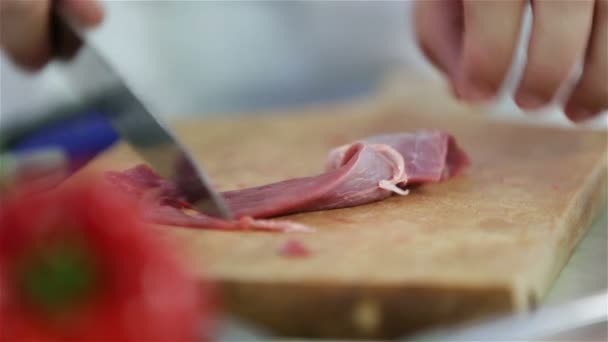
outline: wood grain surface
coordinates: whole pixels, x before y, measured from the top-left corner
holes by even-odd
[[[479,110],[456,104],[444,91],[418,86],[400,90],[399,96],[388,90],[377,97],[353,103],[235,118],[183,122],[176,125],[178,134],[208,170],[220,189],[226,190],[257,185],[322,172],[327,151],[334,146],[373,134],[415,130],[421,128],[439,128],[453,133],[472,158],[473,165],[464,175],[440,184],[422,186],[403,198],[395,196],[381,202],[352,208],[291,215],[289,219],[314,227],[315,233],[278,234],[257,232],[223,232],[159,226],[159,232],[176,246],[194,273],[210,276],[219,282],[226,310],[280,334],[295,336],[334,337],[393,337],[435,325],[473,320],[505,312],[525,310],[536,306],[550,287],[603,202],[606,188],[606,133],[536,127],[494,122],[484,119]],[[89,170],[119,170],[141,162],[126,146],[120,145],[89,165]],[[279,249],[288,239],[298,239],[313,252],[308,258],[287,258],[280,255]]]

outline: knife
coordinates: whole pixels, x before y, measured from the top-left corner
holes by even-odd
[[[129,87],[110,63],[87,40],[83,32],[56,6],[52,14],[51,31],[55,55],[70,57],[59,65],[70,89],[78,102],[86,107],[101,111],[109,120],[112,126],[120,135],[159,175],[173,182],[178,193],[196,209],[208,215],[229,219],[233,216],[221,195],[212,187],[210,179],[193,159],[191,154],[170,129],[158,117],[153,114]]]

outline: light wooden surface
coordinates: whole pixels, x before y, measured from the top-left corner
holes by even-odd
[[[343,337],[375,337],[396,336],[440,323],[459,322],[532,307],[542,298],[565,263],[603,201],[606,185],[606,134],[523,126],[485,121],[476,110],[455,104],[443,93],[418,85],[395,96],[390,92],[370,101],[291,113],[204,122],[193,121],[177,125],[179,135],[195,153],[222,191],[321,172],[327,151],[333,146],[372,134],[428,128],[441,128],[452,132],[472,157],[473,165],[465,175],[441,184],[424,186],[405,197],[394,197],[381,202],[353,208],[294,215],[288,218],[317,228],[312,234],[273,234],[254,232],[224,232],[162,227],[159,231],[174,243],[195,273],[210,275],[220,282],[225,306],[233,313],[282,334],[305,336]],[[129,168],[140,160],[124,146],[118,146],[89,167],[100,170]],[[291,238],[299,239],[313,251],[311,258],[287,259],[278,254],[281,245]]]

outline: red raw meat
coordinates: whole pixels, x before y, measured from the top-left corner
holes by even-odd
[[[440,181],[459,174],[462,170],[470,164],[468,156],[457,144],[453,136],[440,131],[421,131],[414,133],[402,133],[379,135],[364,139],[365,143],[389,145],[403,157],[407,176],[407,184],[411,184]],[[345,145],[330,151],[329,165],[341,160],[349,145]]]
[[[406,185],[441,181],[458,174],[470,163],[466,153],[460,149],[451,135],[440,131],[421,131],[414,133],[400,133],[375,136],[332,150],[329,154],[325,173],[315,176],[292,179],[262,186],[224,192],[223,196],[239,220],[229,221],[213,218],[193,211],[185,212],[191,206],[177,197],[171,184],[157,175],[144,164],[121,173],[113,172],[108,173],[109,178],[125,190],[138,198],[145,218],[160,224],[221,229],[244,229],[294,231],[309,230],[305,226],[292,222],[260,219],[301,212],[350,207],[378,201],[388,197],[393,193],[404,195],[408,193]]]

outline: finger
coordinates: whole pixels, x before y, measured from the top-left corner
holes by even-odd
[[[598,0],[595,4],[593,24],[592,32],[590,37],[584,64],[583,73],[571,96],[566,105],[565,110],[567,116],[574,121],[579,121],[587,119],[599,113],[604,110],[608,110],[608,0]]]
[[[575,1],[561,0],[533,0],[532,4],[533,18],[533,26],[528,51],[528,57],[523,79],[516,93],[515,100],[518,105],[525,109],[537,109],[550,102],[560,85],[569,77],[578,58],[583,55],[591,27],[593,8],[593,0],[579,0]]]
[[[60,5],[62,10],[78,25],[87,28],[95,27],[100,24],[103,19],[104,14],[103,9],[97,0],[63,0]]]
[[[45,0],[2,0],[0,3],[0,43],[11,59],[18,64],[30,69],[40,69],[48,60],[50,55],[49,48],[49,35],[48,28],[50,5],[49,1]]]
[[[526,4],[525,0],[493,1],[464,0],[464,36],[462,56],[456,81],[456,87],[459,97],[471,101],[480,101],[487,100],[495,96],[506,77],[517,46],[521,24]]]
[[[415,11],[415,27],[418,43],[423,52],[432,63],[450,78],[453,78],[458,62],[460,54],[463,28],[463,14],[461,1],[441,0],[430,0],[428,1],[417,1]]]

